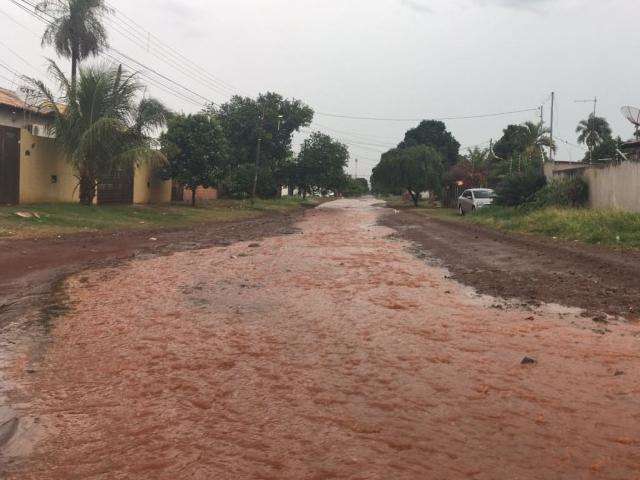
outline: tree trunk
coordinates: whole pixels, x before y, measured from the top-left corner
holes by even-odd
[[[92,175],[87,172],[81,172],[80,175],[79,186],[80,202],[82,205],[89,206],[93,205],[93,203],[96,193],[96,183],[95,179]]]
[[[407,188],[408,192],[409,193],[411,197],[415,207],[418,207],[419,197],[417,193],[414,194],[412,190],[409,188]]]
[[[196,193],[197,187],[195,187],[191,189],[191,206],[194,207],[195,207],[196,203]]]
[[[71,81],[72,87],[75,87],[76,83],[77,76],[77,72],[79,60],[79,49],[78,45],[73,44],[71,51]]]

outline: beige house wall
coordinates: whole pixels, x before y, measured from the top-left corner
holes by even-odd
[[[78,202],[79,194],[77,187],[78,182],[73,168],[55,145],[52,139],[32,136],[27,129],[21,129],[20,156],[19,199],[20,203],[41,203]]]
[[[163,203],[167,203],[171,202],[172,180],[165,181],[158,178],[154,173],[154,168],[149,164],[145,162],[136,167],[134,174],[134,183],[133,204]]]
[[[589,207],[600,209],[613,209],[634,212],[640,212],[640,163],[627,161],[622,163],[599,166],[590,166],[584,173],[584,177],[589,185],[590,195]]]

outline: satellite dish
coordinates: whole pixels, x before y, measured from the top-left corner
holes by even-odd
[[[640,109],[630,106],[625,106],[620,109],[622,113],[628,121],[634,125],[636,129],[635,134],[636,138],[640,140]]]

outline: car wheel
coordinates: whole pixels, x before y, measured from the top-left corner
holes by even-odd
[[[462,205],[459,205],[459,214],[462,216],[466,215],[465,214],[464,209],[463,211]]]

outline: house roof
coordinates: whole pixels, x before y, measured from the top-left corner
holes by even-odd
[[[0,106],[5,106],[29,112],[36,113],[43,115],[46,115],[53,112],[50,110],[44,110],[34,105],[30,105],[21,98],[17,92],[11,90],[5,89],[0,87]]]
[[[640,148],[640,140],[631,140],[622,144],[622,149],[636,149]]]
[[[0,88],[0,105],[8,106],[14,108],[22,109],[23,110],[27,109],[26,103],[18,96],[16,92],[2,88]]]

